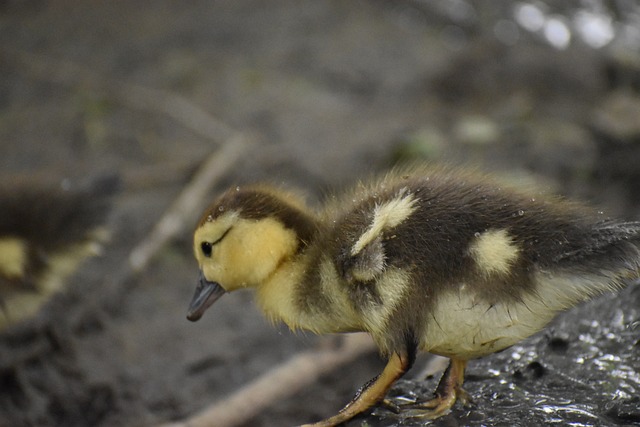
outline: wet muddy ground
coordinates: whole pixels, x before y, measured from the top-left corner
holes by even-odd
[[[487,22],[499,22],[509,2],[492,12],[470,4],[476,15],[461,21],[437,6],[439,2],[330,1],[112,2],[102,4],[70,0],[53,3],[34,1],[0,3],[0,168],[5,182],[27,174],[67,183],[116,175],[122,183],[107,220],[112,235],[101,256],[87,261],[70,280],[66,290],[51,300],[35,318],[8,328],[0,334],[0,425],[143,426],[185,419],[304,350],[327,345],[318,337],[269,325],[256,310],[248,293],[229,294],[197,323],[186,322],[186,309],[198,275],[191,254],[191,229],[199,212],[194,212],[187,227],[159,251],[142,271],[132,272],[129,256],[189,182],[200,164],[242,133],[255,141],[250,150],[226,166],[210,191],[210,197],[232,184],[262,180],[305,189],[314,204],[325,194],[407,158],[468,164],[502,174],[512,180],[591,201],[613,216],[640,219],[640,63],[634,50],[596,50],[579,42],[558,50],[521,28],[518,40],[505,43],[486,33]],[[640,312],[640,287],[636,284],[616,296],[606,296],[560,317],[548,330],[505,352],[470,363],[467,387],[476,402],[470,409],[459,407],[434,425],[640,425]],[[315,420],[330,415],[348,401],[356,389],[381,369],[384,363],[373,353],[322,377],[310,388],[276,404],[244,424],[248,426],[283,426]],[[381,408],[366,420],[353,421],[349,425],[423,425],[420,421],[403,419]],[[438,378],[416,382],[410,374],[391,395],[428,396]]]

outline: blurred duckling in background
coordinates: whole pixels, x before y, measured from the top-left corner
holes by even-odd
[[[431,400],[403,407],[403,415],[433,419],[448,413],[456,401],[469,402],[469,397],[462,387],[466,361],[500,351],[541,330],[559,312],[602,293],[618,289],[640,275],[640,222],[625,222],[606,219],[599,213],[560,198],[506,188],[489,178],[464,171],[417,167],[393,172],[373,182],[361,184],[343,197],[331,198],[322,213],[311,212],[297,196],[268,186],[236,187],[225,193],[205,211],[194,234],[194,250],[200,269],[200,279],[188,312],[188,320],[197,321],[211,304],[227,292],[245,288],[255,288],[258,304],[269,319],[286,323],[292,330],[304,329],[319,333],[368,331],[388,362],[382,373],[362,387],[354,399],[336,415],[313,425],[332,426],[345,422],[382,401],[394,382],[412,366],[418,350],[449,357],[450,362]]]
[[[64,180],[56,184],[40,179],[17,177],[5,177],[0,184],[0,329],[18,321],[31,317],[56,292],[62,289],[68,276],[72,274],[83,260],[100,252],[101,245],[107,238],[106,229],[102,226],[108,212],[109,197],[118,187],[118,178],[106,175],[77,188],[72,187],[69,181]]]

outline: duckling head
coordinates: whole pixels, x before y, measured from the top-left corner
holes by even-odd
[[[275,273],[285,260],[290,258],[309,242],[315,228],[313,219],[306,213],[303,205],[292,195],[265,188],[252,188],[242,189],[236,187],[223,195],[207,209],[199,222],[194,234],[194,254],[200,268],[199,282],[189,308],[187,318],[192,321],[197,321],[213,303],[224,294],[238,289],[259,287]]]

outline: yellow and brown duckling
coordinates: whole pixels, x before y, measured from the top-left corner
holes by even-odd
[[[355,398],[336,415],[314,425],[333,426],[348,420],[382,401],[393,383],[411,367],[418,350],[446,356],[451,359],[432,400],[406,408],[409,415],[433,419],[448,413],[457,400],[469,400],[462,387],[466,361],[500,351],[541,330],[557,313],[604,292],[615,290],[640,274],[640,223],[605,220],[600,213],[562,199],[505,188],[491,179],[462,171],[417,167],[407,170],[393,172],[369,184],[361,184],[343,197],[331,199],[322,213],[312,212],[297,196],[265,186],[235,187],[224,194],[205,211],[194,234],[194,252],[200,267],[200,278],[187,318],[195,322],[222,294],[244,288],[255,288],[258,304],[269,319],[286,323],[292,330],[304,329],[319,333],[368,331],[388,362],[382,373],[364,386]]]
[[[77,188],[67,181],[56,182],[42,178],[6,177],[0,182],[0,330],[8,325],[30,317],[56,292],[62,289],[68,276],[73,273],[83,260],[99,252],[100,245],[106,238],[106,230],[102,226],[108,211],[108,197],[118,188],[118,179],[112,176],[105,176]]]

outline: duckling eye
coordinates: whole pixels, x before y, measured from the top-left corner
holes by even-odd
[[[221,242],[227,235],[231,229],[231,227],[225,231],[217,241],[211,242],[203,241],[201,244],[201,250],[205,257],[211,257],[212,253],[213,246]]]
[[[202,242],[201,245],[201,249],[203,253],[206,257],[211,257],[212,251],[212,243],[208,242]]]

